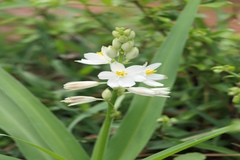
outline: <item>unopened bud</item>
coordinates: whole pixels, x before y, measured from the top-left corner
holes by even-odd
[[[130,29],[126,29],[124,32],[125,37],[126,36],[129,36],[131,32],[131,30]]]
[[[123,27],[116,27],[115,30],[119,32],[122,32],[126,29]]]
[[[113,59],[114,58],[117,56],[117,50],[112,46],[108,46],[106,50],[106,54],[111,58]]]
[[[120,32],[114,31],[113,30],[112,34],[114,37],[119,38],[121,35],[118,33]]]
[[[134,44],[134,42],[132,41],[128,41],[124,43],[121,47],[125,52],[126,50],[126,52],[131,50],[133,48]]]
[[[129,39],[125,36],[120,36],[118,39],[118,40],[120,43],[124,43]]]
[[[108,88],[106,89],[102,92],[102,98],[105,100],[110,100],[112,96],[112,93],[111,92]]]
[[[112,42],[112,46],[117,49],[119,49],[121,47],[121,43],[119,42],[117,38],[115,38]]]
[[[129,37],[128,35],[128,39],[134,39],[135,37],[135,32],[133,31],[131,31]]]
[[[130,51],[125,54],[127,55],[125,55],[127,60],[133,59],[134,58],[138,56],[139,52],[138,48],[136,47],[135,47]]]

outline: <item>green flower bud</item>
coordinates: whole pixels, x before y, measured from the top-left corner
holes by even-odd
[[[102,93],[102,97],[103,99],[108,101],[109,100],[111,99],[112,95],[111,91],[107,88],[108,89],[105,89]]]
[[[130,29],[126,29],[124,32],[125,37],[126,36],[129,36],[131,32],[131,30]]]
[[[120,36],[118,39],[118,40],[120,43],[124,43],[129,39],[125,36]]]
[[[115,38],[112,42],[112,46],[117,49],[119,49],[120,48],[122,44],[119,42],[117,38]]]
[[[126,52],[131,50],[133,48],[134,44],[134,42],[132,41],[127,41],[129,42],[125,42],[121,47],[125,52],[126,50]]]
[[[115,30],[119,32],[122,32],[126,29],[123,27],[116,27]]]
[[[224,71],[224,67],[222,66],[214,66],[216,67],[212,67],[213,72],[218,73],[220,73]]]
[[[111,58],[115,58],[117,55],[117,50],[112,46],[108,46],[106,50],[106,54]]]
[[[114,37],[119,38],[121,35],[118,33],[120,32],[114,31],[113,30],[112,34]]]
[[[127,60],[133,59],[134,58],[138,56],[139,52],[138,48],[136,47],[135,47],[130,51],[125,54],[127,55],[125,55]]]
[[[131,31],[129,37],[128,35],[128,39],[134,39],[135,37],[135,32],[133,31]]]

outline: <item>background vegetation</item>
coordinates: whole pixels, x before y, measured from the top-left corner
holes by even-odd
[[[93,146],[105,115],[105,109],[104,105],[86,104],[70,108],[59,101],[66,97],[76,95],[91,95],[99,98],[104,88],[90,89],[81,91],[67,92],[62,89],[63,84],[70,81],[97,80],[96,76],[105,66],[91,66],[76,64],[74,60],[81,59],[84,53],[99,51],[102,45],[107,46],[111,44],[112,38],[111,31],[117,26],[129,27],[136,32],[135,44],[140,49],[140,55],[136,63],[141,64],[151,60],[164,40],[185,5],[185,0],[164,0],[157,2],[149,0],[123,1],[92,1],[82,0],[78,1],[50,0],[41,1],[33,0],[26,2],[19,0],[5,0],[0,2],[0,65],[20,81],[53,112],[74,135],[88,152],[92,152]],[[239,100],[232,101],[233,96],[238,96],[240,90],[234,94],[228,95],[230,87],[239,87],[239,77],[231,75],[239,74],[240,50],[240,33],[228,24],[233,23],[240,28],[239,17],[240,3],[232,3],[224,0],[204,0],[201,5],[199,12],[192,27],[180,61],[177,78],[171,93],[171,97],[167,100],[162,116],[158,118],[159,124],[150,141],[139,156],[141,158],[161,150],[178,144],[180,139],[228,125],[233,119],[239,118],[240,109]],[[200,152],[204,154],[215,153],[233,153],[240,151],[240,138],[238,134],[225,134],[207,142],[183,152]],[[0,137],[0,153],[22,158],[22,154],[11,139],[4,137]],[[128,94],[119,106],[119,110],[124,117],[133,96]],[[214,66],[226,66],[217,70],[218,74],[212,71]],[[114,128],[118,128],[121,118],[114,122]],[[207,13],[213,13],[215,17],[207,17]],[[228,156],[222,159],[240,159]],[[221,154],[215,159],[220,159]]]

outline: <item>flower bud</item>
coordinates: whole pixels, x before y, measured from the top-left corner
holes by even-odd
[[[112,34],[115,38],[119,38],[121,35],[120,36],[119,32],[115,31],[113,31]]]
[[[133,31],[131,31],[129,37],[128,35],[128,39],[134,39],[135,35],[135,32]]]
[[[111,92],[108,88],[106,89],[102,92],[102,98],[105,100],[110,100],[112,96],[112,93]]]
[[[126,52],[131,50],[133,48],[134,44],[134,42],[132,41],[127,41],[129,42],[125,42],[121,47],[125,52],[126,50]]]
[[[131,30],[130,29],[126,29],[124,32],[125,37],[126,36],[129,36],[131,32]]]
[[[117,50],[112,46],[108,46],[106,50],[106,54],[111,58],[115,58],[117,55]]]
[[[120,36],[118,39],[119,42],[122,43],[126,42],[128,39],[126,36]]]
[[[135,47],[130,51],[125,54],[127,55],[125,55],[127,60],[133,59],[134,58],[138,56],[139,52],[138,48],[136,47]]]
[[[112,46],[117,49],[119,49],[121,47],[121,43],[119,42],[117,38],[115,38],[112,42]]]
[[[115,30],[119,32],[122,32],[126,29],[123,27],[116,27]]]

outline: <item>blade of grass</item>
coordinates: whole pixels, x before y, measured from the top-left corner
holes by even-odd
[[[0,134],[0,136],[10,137],[11,138],[17,141],[19,141],[26,144],[31,146],[42,151],[46,153],[52,157],[53,157],[57,160],[66,160],[65,158],[57,154],[56,154],[53,152],[47,149],[34,144],[26,141],[22,139],[17,138],[12,136],[9,136],[4,134]]]
[[[0,159],[3,160],[21,160],[17,158],[16,158],[3,155],[0,154]]]
[[[154,131],[157,123],[155,122],[161,113],[166,99],[164,98],[149,98],[140,96],[136,96],[133,101],[119,128],[116,133],[112,138],[108,147],[106,158],[107,160],[118,159],[134,159],[144,147]],[[160,48],[158,52],[153,59],[153,63],[159,61],[164,63],[160,68],[159,73],[167,75],[169,77],[164,84],[169,87],[171,87],[175,80],[177,72],[179,60],[187,38],[190,29],[198,8],[199,0],[189,1],[187,5],[182,12],[175,24],[166,40]]]
[[[153,155],[144,159],[145,160],[161,160],[174,154],[178,152],[191,147],[198,144],[225,133],[234,131],[238,130],[239,132],[239,126],[235,126],[240,124],[239,120],[238,122],[225,127],[220,128],[209,132],[204,134],[200,134],[198,137],[194,136],[195,138],[193,138],[187,141],[170,148]]]
[[[9,134],[13,136],[21,138],[38,145],[48,149],[50,149],[48,145],[47,145],[31,123],[29,121],[21,109],[0,89],[0,128],[2,129]],[[43,152],[36,150],[32,147],[18,141],[16,143],[26,158],[30,159],[34,159],[36,157],[41,157],[42,159],[49,160],[53,160],[53,158],[52,158]]]
[[[39,135],[44,141],[44,143],[48,145],[50,150],[51,150],[57,154],[59,154],[67,159],[78,160],[80,156],[82,160],[87,160],[89,159],[86,153],[76,140],[66,129],[52,113],[41,103],[23,86],[10,75],[1,68],[0,69],[0,92],[9,98],[7,99],[12,101],[11,106],[17,110],[21,110],[24,118],[30,123]],[[13,120],[18,113],[12,112],[14,113],[8,113],[9,117],[7,118]],[[3,110],[9,106],[5,104],[1,101],[0,104],[1,109]],[[17,132],[19,131],[14,129],[12,132]],[[22,150],[26,149],[23,146],[21,149]],[[21,125],[23,126],[26,124],[22,123]],[[17,133],[14,136],[18,137]],[[35,135],[30,135],[34,138]],[[0,117],[3,115],[0,113]],[[11,126],[13,128],[17,126]],[[28,141],[32,143],[34,142]],[[18,120],[21,121],[21,119]]]

